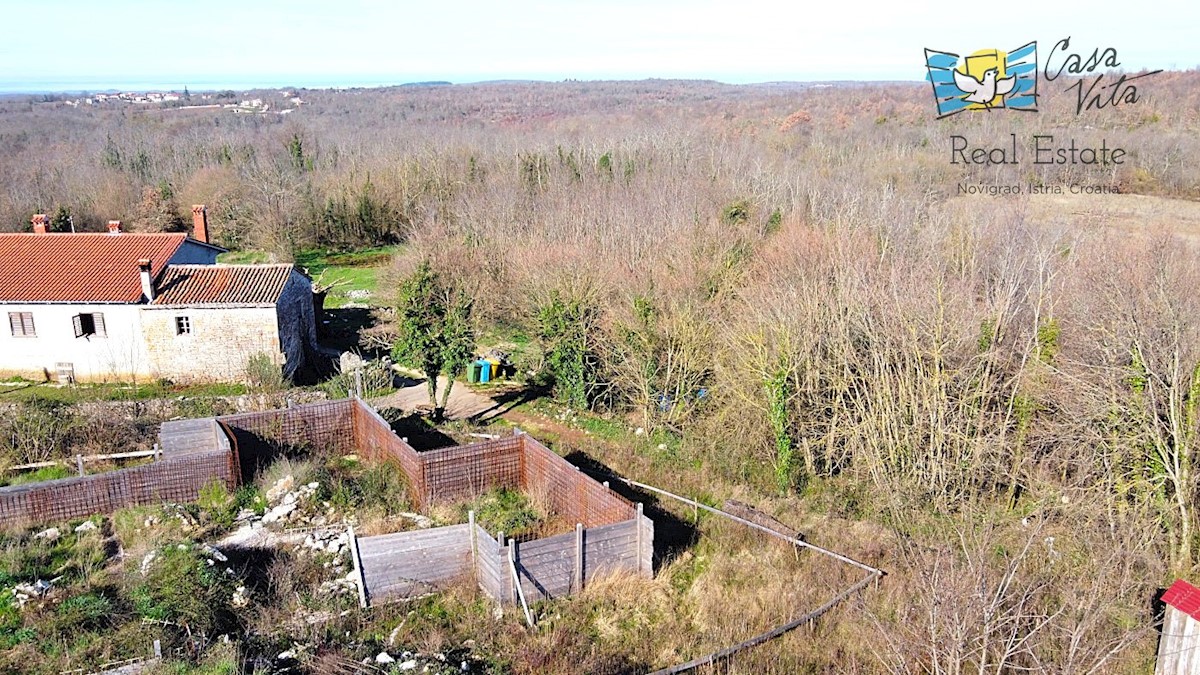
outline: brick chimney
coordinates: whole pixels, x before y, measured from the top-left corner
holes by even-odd
[[[209,243],[207,224],[206,205],[192,205],[193,225],[193,238],[204,243]]]
[[[153,302],[155,297],[151,275],[151,261],[148,259],[139,259],[138,264],[140,278],[143,294],[147,302]]]
[[[108,233],[112,235],[116,235],[121,233],[121,220],[110,220],[107,224]]]
[[[47,227],[49,220],[47,214],[34,214],[31,220],[34,234],[47,234]]]

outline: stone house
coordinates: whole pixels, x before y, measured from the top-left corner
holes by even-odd
[[[109,222],[109,233],[47,233],[45,216],[34,216],[34,233],[0,234],[0,312],[9,325],[0,327],[0,376],[87,381],[121,381],[165,379],[177,382],[245,380],[249,357],[263,353],[290,378],[300,371],[317,352],[311,281],[291,265],[220,265],[215,260],[224,249],[208,243],[204,207],[194,207],[194,238],[182,233],[129,233],[121,230],[119,221]]]

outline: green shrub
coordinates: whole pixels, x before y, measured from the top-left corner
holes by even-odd
[[[288,387],[288,383],[281,370],[268,353],[260,352],[250,356],[247,360],[245,368],[247,379],[251,385],[260,391],[269,392],[278,392]]]
[[[221,567],[207,565],[207,559],[188,544],[166,545],[157,550],[155,559],[150,563],[145,577],[135,576],[137,582],[130,592],[135,612],[143,618],[171,621],[186,626],[193,630],[212,631],[226,624],[229,618],[229,603],[237,581],[232,575],[224,574]]]
[[[55,628],[61,633],[66,633],[73,629],[91,629],[102,628],[110,623],[110,617],[113,611],[113,604],[108,597],[94,593],[86,593],[69,598],[59,605],[56,611]]]
[[[462,518],[465,522],[468,510],[474,510],[476,522],[487,531],[492,532],[503,531],[506,536],[528,532],[537,526],[542,517],[535,509],[526,495],[519,491],[506,488],[498,488],[486,492],[462,507]]]

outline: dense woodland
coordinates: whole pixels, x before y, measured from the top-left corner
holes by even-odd
[[[1178,576],[1194,580],[1200,556],[1200,268],[1194,241],[1167,227],[1118,227],[1080,200],[1047,216],[1026,197],[958,196],[962,184],[1109,185],[1128,195],[1152,196],[1160,222],[1200,198],[1200,74],[1171,72],[1141,81],[1140,102],[1079,113],[1063,82],[1041,83],[1044,107],[1037,115],[995,111],[936,120],[927,84],[730,86],[700,81],[516,83],[296,92],[305,103],[287,116],[110,105],[76,107],[44,98],[0,100],[0,229],[22,231],[35,211],[92,231],[117,218],[138,230],[185,229],[188,205],[207,203],[216,242],[290,261],[299,251],[398,244],[392,286],[424,261],[473,301],[478,333],[530,340],[519,367],[542,378],[561,405],[673,435],[680,443],[667,455],[606,458],[613,469],[694,494],[739,495],[838,521],[813,528],[823,544],[858,555],[890,572],[883,585],[831,620],[815,645],[802,637],[744,671],[956,672],[1145,672],[1154,658],[1154,593]],[[1029,138],[1051,134],[1059,145],[1123,147],[1128,153],[1122,166],[1034,165]],[[951,164],[951,133],[986,147],[1008,147],[1013,132],[1023,151],[1020,163],[995,166]],[[254,94],[287,107],[278,91]]]

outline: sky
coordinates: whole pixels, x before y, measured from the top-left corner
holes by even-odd
[[[62,91],[154,85],[158,88],[363,85],[435,80],[447,81],[684,78],[732,82],[852,80],[918,80],[924,78],[924,47],[964,54],[984,48],[1012,49],[1037,39],[1042,58],[1059,39],[1070,37],[1071,51],[1087,56],[1095,49],[1116,48],[1123,69],[1200,67],[1199,2],[1037,1],[1022,0],[886,3],[669,0],[582,0],[555,2],[457,0],[453,2],[258,0],[0,0],[0,91]]]

